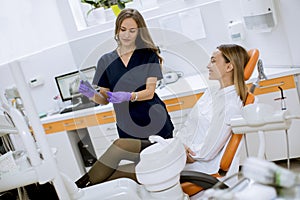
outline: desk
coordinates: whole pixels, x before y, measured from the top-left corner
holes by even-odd
[[[84,110],[50,116],[41,119],[43,125],[49,139],[50,146],[58,148],[57,156],[59,168],[75,181],[85,170],[82,160],[76,143],[85,135],[89,135],[94,150],[97,157],[99,157],[117,136],[114,113],[112,105],[108,105],[89,108]],[[175,132],[185,120],[190,110],[203,93],[206,88],[205,82],[199,75],[195,75],[180,79],[176,82],[166,86],[156,92],[165,102],[175,127]],[[300,68],[290,69],[283,68],[277,69],[267,69],[266,67],[265,72],[270,80],[263,81],[259,84],[263,87],[255,89],[255,93],[258,97],[260,102],[268,103],[279,109],[280,103],[272,100],[280,95],[277,84],[283,84],[280,86],[284,89],[284,93],[287,98],[287,109],[300,110],[299,100],[295,78],[297,74],[300,74]],[[284,133],[280,133],[270,134],[266,135],[266,151],[268,160],[275,160],[284,159],[286,155]],[[289,131],[291,152],[290,153],[291,157],[300,157],[300,148],[297,142],[300,138],[300,136],[297,132],[300,128],[300,123],[293,123]],[[250,155],[256,155],[257,147],[257,140],[254,135],[252,139],[247,137]],[[256,79],[257,75],[254,71],[253,75],[247,83],[249,87]]]

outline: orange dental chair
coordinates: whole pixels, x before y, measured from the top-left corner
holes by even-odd
[[[203,190],[213,187],[216,184],[220,182],[218,178],[226,177],[226,174],[230,168],[240,144],[243,134],[232,134],[232,135],[227,145],[221,160],[220,165],[219,172],[215,174],[210,174],[210,175],[198,172],[188,171],[181,171],[180,181],[183,192],[191,196],[192,196]],[[250,58],[247,64],[244,69],[244,77],[246,82],[250,78],[258,61],[259,55],[259,49],[251,49],[247,52]],[[255,98],[252,93],[248,92],[248,93],[245,105],[253,103]],[[229,187],[223,183],[223,189]]]

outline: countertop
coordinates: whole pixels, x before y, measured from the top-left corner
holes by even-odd
[[[194,94],[203,92],[207,88],[209,84],[216,83],[216,81],[208,81],[206,77],[208,77],[206,72],[178,79],[176,82],[158,87],[156,92],[163,100],[172,98]],[[62,114],[57,114],[50,116],[45,117],[41,119],[42,124],[49,123],[61,120],[70,119],[77,117],[85,116],[113,110],[112,103],[104,106],[99,106],[81,110],[76,111]],[[264,68],[264,72],[268,79],[270,79],[284,76],[296,74],[300,74],[300,68],[270,68]],[[257,80],[258,74],[257,70],[255,70],[250,78],[247,83],[255,82]]]

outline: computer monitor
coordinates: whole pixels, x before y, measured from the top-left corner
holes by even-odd
[[[56,84],[58,88],[62,101],[64,101],[73,100],[73,99],[78,97],[82,97],[82,96],[78,91],[79,83],[80,81],[79,70],[75,71],[60,75],[55,77]],[[97,67],[93,66],[91,67],[90,67],[83,69],[80,70],[87,78],[91,84]]]

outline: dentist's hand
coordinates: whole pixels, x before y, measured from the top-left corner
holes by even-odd
[[[85,96],[89,98],[92,98],[96,93],[97,95],[97,92],[93,87],[88,81],[85,81],[81,80],[80,83],[78,91]]]
[[[108,95],[108,99],[107,100],[112,103],[120,103],[128,101],[130,101],[131,97],[131,93],[129,92],[112,92],[108,91],[107,94]]]

